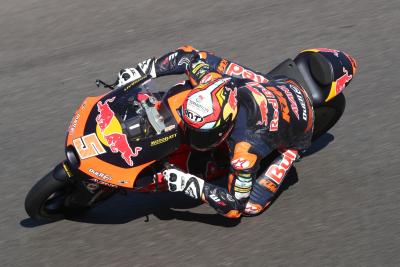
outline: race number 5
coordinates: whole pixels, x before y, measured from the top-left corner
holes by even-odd
[[[73,140],[73,143],[81,159],[84,159],[96,156],[107,152],[105,151],[104,147],[101,144],[95,133],[91,134],[87,135]]]

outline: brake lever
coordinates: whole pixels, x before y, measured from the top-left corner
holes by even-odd
[[[104,88],[107,88],[111,90],[114,90],[116,85],[118,84],[118,79],[112,84],[108,84],[99,79],[98,79],[94,82],[96,82],[96,85],[99,89],[101,84]]]

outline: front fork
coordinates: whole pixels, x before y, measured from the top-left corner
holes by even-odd
[[[96,203],[112,195],[116,192],[117,188],[112,188],[98,184],[87,179],[80,177],[80,175],[70,167],[67,161],[63,161],[56,166],[53,171],[53,177],[57,180],[70,184],[71,192],[66,199],[65,204],[66,206],[70,206],[91,207]]]
[[[74,178],[73,180],[74,175],[71,169],[66,161],[63,161],[56,166],[53,171],[53,177],[57,180],[67,183],[73,183]]]

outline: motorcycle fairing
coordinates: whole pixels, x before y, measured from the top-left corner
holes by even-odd
[[[145,129],[145,136],[134,135],[128,128],[137,126],[128,124],[126,106],[132,104],[131,99],[132,95],[122,90],[116,90],[98,97],[87,97],[83,103],[77,111],[73,119],[69,128],[66,143],[66,147],[74,147],[76,151],[80,149],[84,150],[93,146],[91,142],[88,147],[84,141],[87,136],[98,145],[94,147],[95,155],[88,157],[80,157],[80,164],[78,169],[89,176],[114,185],[131,188],[134,186],[136,178],[142,170],[156,161],[172,153],[178,148],[181,143],[181,135],[174,117],[164,109],[162,115],[167,126],[164,131],[158,134],[154,132],[150,133],[150,126]],[[111,146],[108,138],[110,135],[126,139],[128,148],[124,142],[120,150]],[[102,120],[99,116],[101,107],[106,105],[108,114],[108,118]],[[129,161],[123,153],[126,149],[130,152],[129,147],[133,153]],[[97,153],[104,148],[105,153]],[[94,134],[97,138],[97,140],[92,139]],[[135,112],[130,118],[137,116]],[[78,142],[82,147],[75,146]],[[132,91],[134,95],[138,92]]]
[[[311,77],[304,77],[307,79],[312,80],[311,83],[315,82],[322,90],[323,96],[323,101],[327,102],[342,92],[345,87],[348,86],[353,77],[357,68],[357,64],[354,58],[341,51],[327,48],[314,48],[310,49],[307,49],[303,51],[297,56],[295,60],[300,69],[306,72],[305,76],[309,75]],[[309,70],[305,71],[305,65]]]
[[[357,66],[356,61],[350,56],[343,52],[336,50],[324,48],[313,48],[305,50],[298,54],[294,60],[288,59],[283,62],[267,74],[266,73],[267,78],[272,78],[282,75],[295,80],[306,90],[312,101],[314,108],[324,103],[329,101],[340,93],[350,82],[356,70]]]

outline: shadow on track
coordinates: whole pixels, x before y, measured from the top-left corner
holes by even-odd
[[[35,220],[30,218],[28,218],[21,220],[20,223],[21,226],[27,228],[33,228],[44,225],[52,223],[53,222],[44,222]]]
[[[142,218],[145,222],[149,221],[149,215],[153,215],[160,220],[172,220],[193,221],[217,226],[228,227],[233,227],[239,224],[242,219],[229,219],[217,214],[206,214],[194,213],[187,210],[202,204],[197,201],[192,200],[181,193],[171,193],[167,192],[155,193],[137,193],[129,192],[125,195],[117,195],[79,216],[71,217],[67,217],[68,220],[79,222],[94,224],[122,224]],[[307,157],[321,150],[334,140],[333,134],[325,134],[312,144],[312,146],[305,152],[301,153],[302,157]],[[293,167],[272,202],[271,207],[278,197],[291,186],[298,182],[297,170]],[[34,228],[48,223],[38,222],[28,218],[21,221],[20,225],[27,228]],[[226,179],[221,179],[215,183],[221,186],[226,186]],[[268,164],[268,160],[272,160],[273,156],[271,159],[267,159],[263,164]]]
[[[121,195],[117,195],[111,198],[107,201],[79,216],[65,218],[72,221],[94,224],[122,224],[142,218],[145,222],[149,221],[149,215],[153,215],[160,220],[177,220],[198,222],[217,226],[228,227],[233,227],[239,224],[242,219],[229,219],[217,214],[205,214],[195,213],[187,210],[203,204],[189,198],[182,193],[171,193],[167,192],[157,193],[150,193],[146,194],[129,192],[126,196]],[[297,173],[294,167],[288,175],[280,189],[278,196],[298,181]],[[47,224],[35,221],[29,218],[21,221],[20,225],[27,228],[32,228]],[[223,184],[227,182],[222,178],[219,183]],[[213,212],[212,207],[209,212]]]
[[[304,152],[300,153],[301,157],[306,157],[318,152],[326,147],[334,140],[334,136],[328,133],[327,133],[323,135],[315,141],[312,144],[309,149],[308,149]]]

